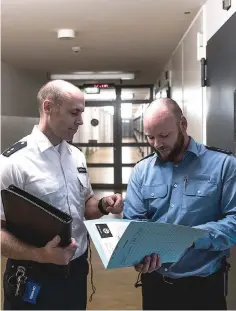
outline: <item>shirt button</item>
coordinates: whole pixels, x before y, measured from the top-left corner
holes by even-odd
[[[171,204],[172,209],[174,207],[176,206],[173,204]]]
[[[196,192],[199,194],[202,192],[199,190]]]
[[[154,193],[151,193],[151,197],[154,197]]]
[[[177,184],[174,184],[174,188],[177,188]]]
[[[163,270],[166,272],[169,270],[166,268]]]

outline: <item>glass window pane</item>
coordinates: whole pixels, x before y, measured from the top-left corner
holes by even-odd
[[[121,99],[124,100],[149,100],[150,98],[150,89],[148,88],[134,88],[126,89],[128,88],[123,88],[121,91]]]
[[[79,149],[84,153],[87,163],[97,164],[98,163],[102,164],[105,163],[113,164],[114,163],[113,154],[113,147],[83,147]]]
[[[122,141],[123,143],[134,142],[146,142],[146,139],[143,128],[143,116],[148,105],[149,104],[141,104],[123,103],[121,105],[122,127]]]
[[[122,164],[136,163],[138,161],[142,158],[142,156],[138,147],[122,147]]]
[[[106,106],[104,107],[85,107],[85,110],[82,116],[84,121],[84,124],[80,126],[73,139],[73,143],[89,143],[90,141],[100,143],[113,143],[113,124],[114,106]],[[91,122],[94,118],[99,122],[97,126],[92,126]]]
[[[128,184],[129,179],[133,169],[133,167],[123,167],[122,170],[122,183],[124,184]]]
[[[96,94],[88,94],[84,93],[86,102],[87,101],[112,101],[116,100],[116,92],[114,88],[110,88],[106,89],[100,89],[100,93]]]
[[[136,163],[144,157],[151,153],[151,148],[150,146],[144,147],[132,147],[124,146],[126,147],[122,147],[122,164],[127,164]]]
[[[107,167],[103,168],[100,168],[88,167],[88,171],[90,180],[90,183],[96,183],[109,184],[113,184],[114,182],[114,168]]]

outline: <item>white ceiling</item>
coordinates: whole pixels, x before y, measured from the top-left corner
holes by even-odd
[[[2,0],[2,60],[22,68],[46,72],[63,73],[71,71],[79,71],[83,70],[90,71],[106,71],[110,70],[135,72],[137,77],[135,83],[153,83],[191,22],[200,8],[207,1],[203,0]],[[71,28],[76,30],[77,34],[75,40],[63,41],[57,39],[56,30],[61,28]],[[78,56],[72,52],[72,46],[81,46],[81,51]],[[185,11],[191,11],[188,15],[184,14]]]

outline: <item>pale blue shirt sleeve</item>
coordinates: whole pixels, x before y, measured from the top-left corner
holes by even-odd
[[[141,177],[143,173],[142,170],[142,163],[138,163],[134,168],[131,174],[128,185],[127,189],[126,198],[124,204],[124,218],[132,220],[134,219],[137,220],[144,220],[148,219],[147,212],[147,208],[145,208],[145,206],[142,194],[142,188],[141,183],[142,177]]]
[[[223,168],[222,175],[222,184],[220,208],[220,213],[223,218],[216,222],[209,222],[201,225],[195,226],[195,228],[206,229],[209,233],[209,234],[195,242],[195,249],[208,249],[214,251],[222,251],[230,248],[236,244],[236,158],[232,157],[227,157]]]

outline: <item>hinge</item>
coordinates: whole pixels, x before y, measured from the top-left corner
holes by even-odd
[[[203,87],[207,86],[207,60],[205,58],[201,58],[201,86]]]

